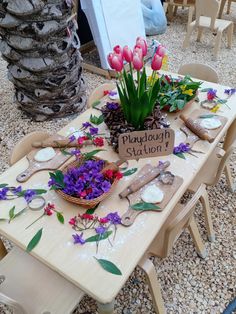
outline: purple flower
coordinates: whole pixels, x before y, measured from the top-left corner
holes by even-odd
[[[108,230],[104,227],[102,226],[99,227],[96,227],[95,230],[97,234],[102,235]]]
[[[3,187],[5,188],[0,189],[0,200],[6,200],[7,198],[7,193],[9,189],[7,187]]]
[[[36,192],[32,190],[28,189],[30,190],[26,190],[24,194],[24,197],[27,203],[31,202],[31,201],[34,195],[35,197],[36,193]]]
[[[110,92],[109,90],[109,96],[113,96],[117,95],[117,92],[111,90]]]
[[[103,191],[105,193],[109,191],[111,187],[111,183],[110,182],[106,180],[107,181],[103,181],[101,184],[101,188]]]
[[[87,122],[86,122],[82,124],[82,126],[84,129],[88,129],[87,128],[92,126],[91,123]]]
[[[119,107],[119,103],[113,102],[107,102],[106,107],[110,110],[117,110]]]
[[[181,153],[185,153],[190,151],[190,147],[189,145],[184,143],[180,143],[179,145],[174,147],[173,153],[176,154]]]
[[[215,90],[211,88],[210,88],[207,93],[207,97],[208,101],[213,101],[216,96],[217,90]]]
[[[229,96],[234,95],[236,92],[236,88],[231,88],[233,89],[225,89],[224,93],[228,95]]]
[[[104,218],[107,218],[111,223],[115,225],[120,224],[121,224],[121,218],[117,212],[113,212],[115,213],[110,213]]]
[[[70,143],[76,140],[76,139],[75,135],[71,135],[69,138],[69,143]]]
[[[71,151],[71,155],[78,157],[81,155],[81,151],[79,149],[75,149]]]
[[[21,186],[17,186],[19,187],[14,188],[13,193],[14,194],[16,195],[22,191],[22,187]]]
[[[89,131],[91,135],[95,135],[98,134],[98,128],[92,127],[89,129]]]
[[[85,244],[86,241],[83,239],[83,233],[79,234],[81,235],[77,234],[73,234],[72,236],[74,240],[74,244],[81,244],[81,245]]]

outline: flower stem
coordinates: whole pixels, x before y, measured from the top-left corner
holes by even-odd
[[[32,226],[32,225],[42,218],[45,214],[44,212],[42,215],[38,217],[38,218],[25,228],[25,230]]]

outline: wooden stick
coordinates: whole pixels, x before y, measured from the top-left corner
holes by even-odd
[[[124,198],[128,196],[128,195],[137,191],[142,187],[154,179],[166,168],[171,164],[169,163],[171,162],[167,161],[163,163],[163,164],[156,167],[153,167],[150,172],[147,173],[138,178],[126,188],[119,194],[120,198]]]
[[[33,142],[32,145],[32,147],[37,148],[44,148],[48,147],[59,148],[64,148],[77,147],[81,147],[83,146],[76,141],[72,141],[72,142],[68,139],[64,139],[62,140],[49,140]],[[91,145],[92,143],[92,141],[91,140],[87,140],[85,141],[84,141],[83,145]]]
[[[210,144],[211,143],[214,141],[214,138],[209,135],[207,130],[204,128],[198,123],[192,119],[190,118],[188,118],[182,114],[179,115],[180,119],[184,121],[185,125],[195,134],[201,139],[203,140],[207,140]]]

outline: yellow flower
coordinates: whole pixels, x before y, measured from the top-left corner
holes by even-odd
[[[211,111],[211,112],[215,113],[220,109],[220,105],[218,104],[212,108]]]
[[[193,96],[194,92],[193,89],[190,89],[183,91],[182,94],[187,94],[185,95]]]
[[[182,91],[185,91],[186,87],[186,85],[181,85],[180,88]]]
[[[153,82],[152,79],[152,75],[148,76],[148,83],[150,84],[155,82],[159,77],[157,73],[156,72],[154,77],[153,78]]]

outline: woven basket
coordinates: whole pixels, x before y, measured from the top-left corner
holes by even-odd
[[[56,191],[61,197],[67,201],[81,206],[87,209],[95,207],[98,204],[106,198],[112,193],[114,189],[116,184],[118,183],[118,179],[115,178],[113,182],[109,191],[96,198],[91,200],[87,200],[68,195],[61,190],[56,190]],[[77,167],[83,164],[84,160],[85,159],[80,159],[75,161],[68,164],[66,167],[62,168],[62,173],[66,173],[69,168]],[[106,170],[110,169],[113,170],[118,170],[118,166],[114,163],[110,163],[106,161],[105,165],[102,171],[100,172],[102,173]],[[97,157],[93,157],[93,160],[99,160],[101,159]]]

